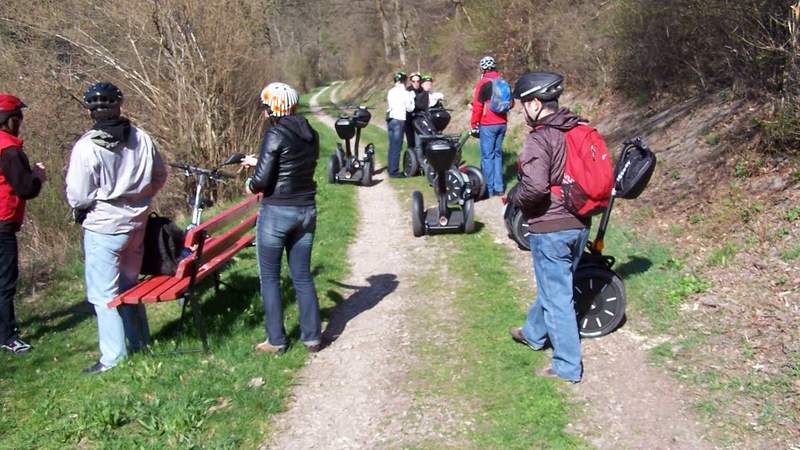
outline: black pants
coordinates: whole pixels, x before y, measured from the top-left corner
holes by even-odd
[[[16,291],[16,285],[19,273],[18,270],[18,251],[16,233],[0,233],[0,344],[4,344],[12,338],[16,336],[16,322],[13,302]]]
[[[415,130],[410,116],[408,116],[405,125],[405,133],[407,145],[408,149],[414,148],[416,145]]]

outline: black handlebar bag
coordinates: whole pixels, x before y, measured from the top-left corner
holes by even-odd
[[[183,244],[185,237],[185,232],[170,219],[153,212],[149,215],[146,227],[144,242],[144,253],[140,275],[172,275],[176,273],[178,263],[181,259],[184,248]]]
[[[641,194],[648,184],[656,166],[656,155],[638,138],[633,140],[625,142],[620,159],[615,168],[615,196],[620,198],[629,199],[635,199]]]

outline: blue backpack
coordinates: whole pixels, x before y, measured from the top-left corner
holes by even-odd
[[[489,103],[490,110],[497,114],[507,113],[512,107],[513,103],[510,85],[509,85],[507,81],[501,78],[491,80],[492,86],[492,94]]]

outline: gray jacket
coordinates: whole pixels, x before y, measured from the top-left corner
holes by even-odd
[[[149,135],[144,131],[132,126],[129,139],[111,151],[93,143],[89,137],[89,133],[84,134],[73,146],[66,178],[66,197],[71,208],[89,210],[82,225],[85,229],[104,234],[115,234],[126,233],[146,225],[149,206],[155,195],[165,185],[167,174],[166,167]]]

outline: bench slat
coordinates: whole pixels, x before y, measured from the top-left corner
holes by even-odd
[[[199,282],[214,272],[217,268],[233,258],[234,255],[251,244],[255,238],[255,234],[249,234],[239,238],[234,244],[201,267],[196,276],[196,282]],[[185,293],[188,288],[190,278],[186,277],[181,280],[165,291],[158,296],[158,301],[167,301],[174,300],[181,297]]]
[[[109,307],[116,307],[123,303],[139,303],[140,298],[147,293],[170,281],[174,277],[163,275],[150,277],[124,292],[119,294],[109,303]]]
[[[198,243],[195,241],[200,232],[204,230],[210,235],[219,230],[239,220],[243,217],[248,215],[259,208],[260,204],[261,194],[250,196],[232,207],[222,212],[211,219],[191,229],[186,235],[184,245],[187,247],[192,247]]]
[[[163,283],[157,288],[152,290],[141,296],[141,302],[148,304],[155,303],[159,301],[159,296],[164,292],[170,289],[180,282],[182,279],[171,277],[167,282]]]

